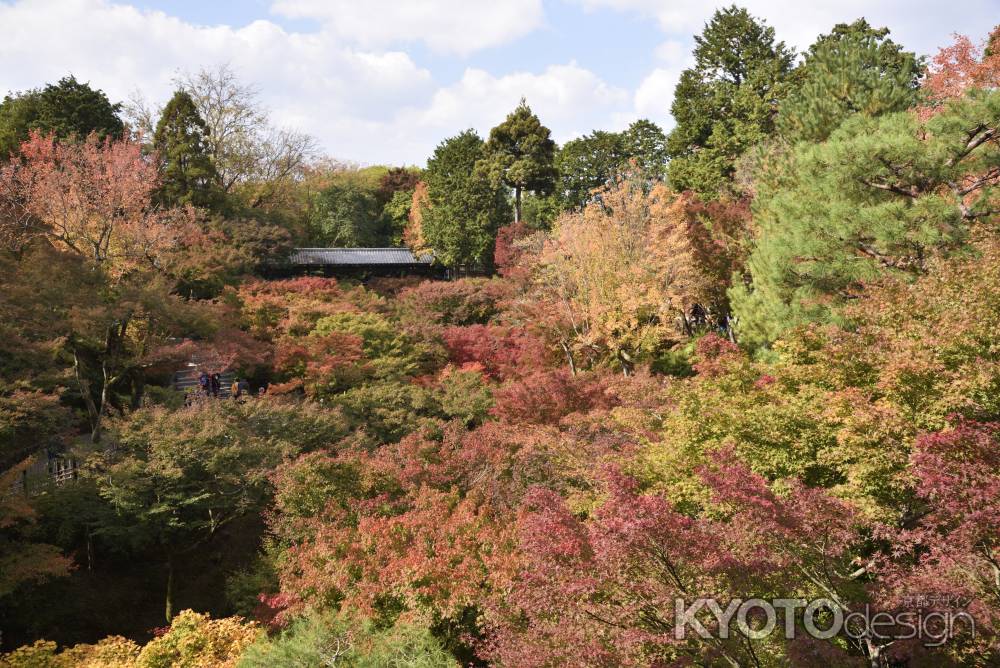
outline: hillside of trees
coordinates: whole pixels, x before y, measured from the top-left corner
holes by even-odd
[[[175,94],[160,108],[140,98],[119,103],[72,76],[3,98],[0,120],[0,668],[223,666],[476,666],[983,667],[1000,663],[1000,31],[956,39],[929,56],[912,53],[865,19],[832,27],[799,55],[763,20],[734,5],[713,14],[678,85],[669,133],[645,119],[618,131],[596,130],[559,146],[525,99],[483,138],[470,128],[442,140],[424,166],[356,166],[325,157],[312,137],[273,125],[254,88],[225,67],[178,75]],[[485,275],[462,279],[283,277],[273,274],[295,246],[405,247]],[[174,375],[192,364],[239,378],[230,397],[173,389]],[[802,600],[767,616],[694,608],[685,635],[675,613],[697,601]],[[73,463],[71,477],[43,471],[54,461]]]

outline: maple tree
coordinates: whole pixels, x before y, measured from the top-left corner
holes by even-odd
[[[600,201],[590,204],[581,212],[563,214],[535,260],[534,282],[539,310],[536,317],[563,348],[571,369],[610,362],[628,372],[639,362],[691,332],[694,311],[712,312],[711,280],[698,261],[693,232],[701,225],[699,218],[687,215],[685,198],[675,196],[662,185],[655,185],[648,193],[641,180],[625,179],[602,191]]]
[[[1000,26],[996,26],[980,46],[976,44],[968,37],[963,35],[956,35],[953,45],[941,48],[932,59],[921,85],[925,98],[924,104],[919,111],[925,117],[943,110],[947,101],[961,98],[968,89],[979,89],[988,90],[1000,87],[1000,51],[996,47],[1000,30]]]
[[[34,131],[21,148],[23,160],[5,165],[0,172],[0,188],[9,204],[24,210],[27,233],[41,235],[59,248],[88,259],[106,271],[113,280],[119,280],[130,272],[156,263],[164,252],[174,245],[184,230],[187,220],[177,212],[163,211],[152,205],[152,197],[160,182],[156,166],[145,159],[139,144],[127,140],[113,141],[93,135],[78,143],[64,143]]]

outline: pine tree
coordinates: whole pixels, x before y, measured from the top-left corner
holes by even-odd
[[[436,259],[446,266],[471,265],[491,267],[497,230],[509,220],[509,206],[503,190],[481,174],[474,168],[484,157],[484,142],[472,129],[441,142],[428,162],[425,178],[428,189],[428,203],[421,208],[421,234],[426,245],[434,251]]]
[[[741,284],[731,290],[731,300],[742,342],[750,345],[771,343],[787,329],[804,323],[838,321],[841,306],[871,283],[887,275],[916,276],[926,272],[934,259],[965,247],[972,227],[996,214],[996,197],[993,184],[1000,161],[1000,149],[988,139],[1000,131],[1000,92],[975,91],[924,123],[908,111],[873,118],[862,114],[851,115],[824,143],[800,142],[761,184],[754,206],[754,222],[759,232],[747,266],[753,281],[748,289]]]
[[[501,184],[513,189],[515,194],[515,222],[521,221],[521,198],[523,191],[527,190],[546,195],[553,191],[557,174],[554,164],[556,144],[550,137],[550,130],[544,127],[523,98],[517,108],[506,117],[505,121],[492,129],[484,148],[484,158],[477,167],[497,186]]]
[[[684,71],[676,89],[671,111],[677,123],[667,140],[667,152],[670,158],[669,180],[674,191],[693,190],[707,196],[718,194],[734,171],[736,161],[746,150],[771,134],[774,128],[774,113],[781,99],[787,94],[794,53],[781,42],[775,42],[775,30],[734,5],[716,12],[701,35],[695,37],[695,66]]]
[[[206,140],[208,131],[190,95],[184,91],[177,91],[164,109],[157,125],[153,140],[153,148],[158,152],[161,163],[162,183],[158,199],[165,205],[174,206],[189,204],[199,208],[214,209],[221,204],[221,196],[218,175],[208,149]]]
[[[829,35],[822,36],[810,47],[801,70],[802,83],[783,104],[779,115],[778,124],[781,135],[791,141],[824,141],[850,114],[859,113],[873,116],[907,109],[917,101],[918,82],[923,69],[921,60],[888,38],[888,28],[874,29],[862,18],[853,23],[837,25]]]

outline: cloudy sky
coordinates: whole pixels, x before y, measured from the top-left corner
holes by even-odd
[[[524,96],[560,142],[595,129],[619,129],[640,116],[670,127],[669,108],[678,74],[689,62],[693,35],[699,32],[717,5],[691,0],[178,0],[0,0],[0,92],[23,90],[72,74],[122,101],[138,88],[154,103],[167,100],[176,73],[227,63],[246,81],[255,83],[276,122],[312,133],[332,157],[360,162],[421,164],[442,138],[472,126],[484,135]],[[743,4],[776,28],[779,39],[801,50],[836,23],[864,16],[874,25],[891,27],[894,38],[918,53],[932,53],[956,32],[981,38],[1000,18],[1000,0],[746,0]]]

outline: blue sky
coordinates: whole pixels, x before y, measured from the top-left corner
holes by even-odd
[[[119,100],[138,94],[155,107],[169,97],[177,74],[228,63],[244,81],[256,85],[275,122],[313,134],[331,157],[363,163],[422,163],[440,140],[471,126],[483,135],[524,96],[560,142],[597,128],[618,129],[643,116],[669,128],[673,88],[682,69],[689,64],[692,40],[717,5],[695,0],[241,0],[0,0],[0,25],[8,26],[8,38],[0,42],[0,91],[35,87],[71,72]],[[918,53],[932,53],[957,31],[980,39],[1000,18],[1000,0],[813,0],[809,3],[778,0],[747,0],[744,5],[776,28],[779,38],[801,49],[836,23],[866,16],[873,24],[891,27],[894,38]]]

